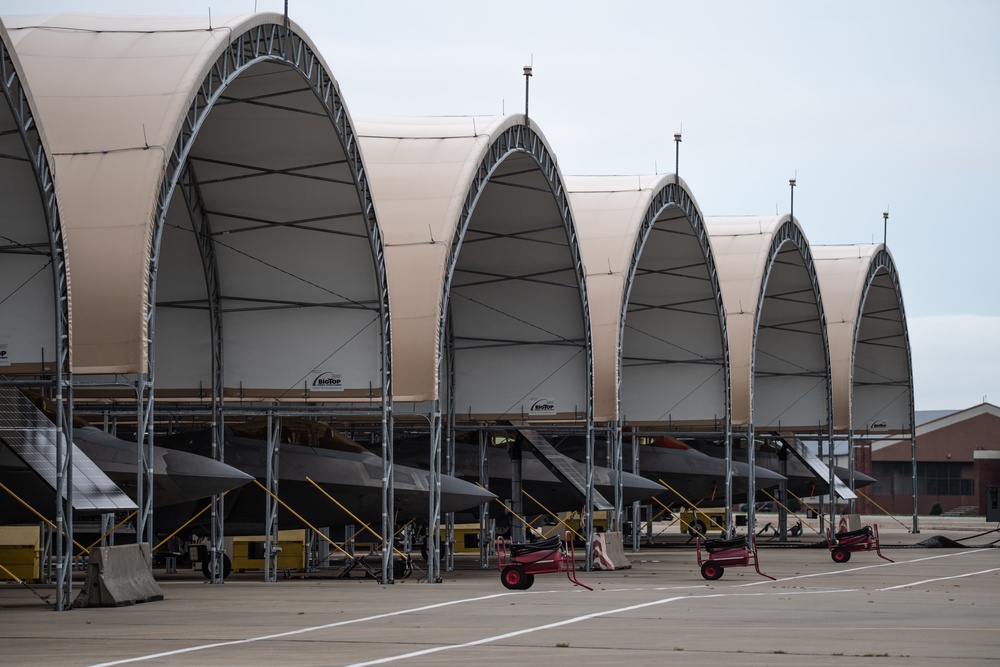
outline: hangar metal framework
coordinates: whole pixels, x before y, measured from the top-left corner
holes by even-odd
[[[84,333],[74,359],[81,400],[132,402],[113,388],[132,375],[137,432],[148,463],[157,415],[203,417],[208,403],[216,432],[215,455],[222,459],[226,404],[253,402],[258,412],[311,413],[308,404],[326,399],[328,412],[381,412],[385,535],[392,536],[391,374],[388,295],[379,229],[359,147],[335,80],[309,40],[278,14],[256,14],[205,24],[204,19],[147,19],[69,15],[18,19],[18,43],[45,95],[45,127],[56,136],[55,156],[62,162],[57,183],[73,237],[75,329]],[[289,350],[308,346],[314,358],[289,364],[272,350],[267,360],[285,371],[269,375],[247,350],[265,347],[252,336],[260,328],[263,340],[280,334]],[[152,542],[151,466],[140,459],[141,534]],[[223,504],[216,500],[213,560],[221,553]],[[277,329],[247,319],[264,312],[284,312]],[[76,73],[57,72],[47,59],[67,51],[80,56],[59,65]],[[113,59],[124,72],[85,66],[88,58]],[[83,110],[70,120],[61,112],[76,95]],[[208,378],[212,395],[206,402],[203,379]],[[92,107],[105,107],[110,122]],[[140,145],[130,136],[141,127]],[[172,197],[179,184],[183,198]]]
[[[582,353],[585,378],[583,431],[587,442],[585,507],[593,507],[593,358],[586,282],[580,248],[567,194],[556,164],[543,139],[527,124],[508,127],[494,141],[480,164],[468,193],[458,225],[458,236],[450,256],[442,309],[448,320],[441,327],[452,335],[442,338],[443,352],[453,365],[448,368],[458,370],[458,357],[483,350],[502,351],[505,360],[513,347],[564,348],[570,351],[569,364]],[[508,230],[507,221],[476,223],[476,205],[490,185],[529,190],[551,196],[558,212],[558,226]],[[519,338],[499,337],[491,324],[483,325],[483,317],[472,312],[472,304],[499,312],[506,320],[520,319],[520,314],[512,307],[520,301],[539,300],[541,290],[554,290],[579,301],[579,328],[569,333],[526,319],[527,327]],[[453,463],[458,383],[454,372],[449,372],[444,393],[451,406],[447,437],[449,460]],[[488,304],[483,291],[513,281],[515,287],[525,288],[529,292],[510,300]],[[477,254],[473,262],[461,262],[460,247],[476,245]],[[588,512],[585,529],[587,553],[592,551],[592,512]],[[483,256],[494,257],[498,255],[522,258],[520,262],[485,262]],[[544,249],[545,258],[524,261],[532,255],[526,248],[539,247]],[[537,172],[544,180],[544,188],[526,180]],[[534,164],[527,169],[521,164],[520,156],[528,156]],[[521,400],[537,388],[528,385]],[[465,303],[452,305],[452,296]],[[481,378],[488,374],[476,371]],[[490,249],[498,244],[501,250]]]
[[[0,181],[0,196],[5,214],[2,220],[4,242],[0,254],[26,259],[33,265],[29,281],[49,267],[51,271],[51,304],[53,308],[51,348],[54,356],[50,367],[46,367],[44,345],[36,369],[37,381],[1,380],[0,384],[6,385],[47,387],[56,405],[56,500],[53,539],[55,550],[56,609],[65,609],[70,600],[73,551],[73,502],[71,428],[72,420],[72,380],[69,339],[70,333],[68,279],[59,209],[48,154],[27,84],[23,80],[4,25],[0,21],[0,88],[7,105],[0,107],[0,165],[4,176]],[[25,170],[37,189],[38,199],[29,196],[19,203],[18,192],[5,189],[22,187]],[[4,286],[11,277],[7,272],[11,261],[4,260]],[[40,209],[42,219],[38,220],[30,209]],[[44,325],[36,333],[50,328]],[[5,366],[13,361],[7,357]]]
[[[765,218],[707,218],[707,223],[717,257],[726,310],[731,357],[734,428],[743,426],[747,444],[747,460],[753,476],[755,432],[814,433],[818,442],[832,442],[832,386],[830,376],[829,338],[815,266],[805,235],[792,215]],[[753,504],[748,505],[748,525],[754,525]],[[834,483],[832,465],[828,482],[832,490]],[[835,506],[831,501],[828,512],[832,521]],[[828,452],[832,463],[832,447]]]
[[[592,440],[592,365],[585,278],[570,206],[555,159],[536,126],[520,114],[498,117],[365,118],[360,121],[362,145],[372,178],[387,250],[387,262],[396,326],[394,364],[397,405],[408,400],[426,407],[431,471],[453,471],[456,424],[496,424],[500,421],[574,424]],[[553,403],[545,411],[532,410],[548,400]],[[430,524],[435,525],[439,516],[432,505]]]
[[[343,308],[376,312],[383,360],[379,386],[383,388],[383,450],[384,472],[383,535],[393,535],[392,519],[391,382],[389,311],[381,238],[363,164],[353,129],[334,81],[310,46],[285,24],[256,25],[234,39],[211,68],[192,101],[172,151],[157,203],[157,232],[164,228],[174,188],[180,183],[204,269],[207,294],[206,302],[159,302],[158,307],[207,308],[211,325],[212,375],[212,423],[216,432],[212,451],[218,460],[224,460],[225,376],[223,321],[226,310],[248,309],[275,310],[286,308]],[[357,236],[360,230],[329,226],[330,220],[361,219],[369,243],[376,274],[377,298],[363,300],[341,295],[338,301],[311,302],[300,298],[239,297],[223,291],[216,248],[221,235],[213,230],[212,217],[238,221],[239,231],[226,227],[224,234],[276,229],[321,230],[322,234]],[[255,105],[293,114],[320,115],[296,98],[306,91],[311,91],[336,134],[345,157],[317,163],[284,165],[280,170],[251,160],[241,162],[215,159],[196,152],[197,139],[216,105]],[[238,184],[251,180],[256,186],[269,175],[303,178],[355,189],[361,204],[361,211],[328,212],[297,219],[254,217],[207,206],[201,189],[225,183]],[[233,84],[252,68],[275,63],[291,68],[300,76],[277,85],[272,82],[263,90],[232,91]],[[215,497],[213,511],[213,558],[223,553],[222,496]],[[159,242],[154,245],[150,270],[150,304],[155,300]],[[154,356],[151,348],[148,399],[152,402]],[[215,176],[199,180],[194,164],[202,165]],[[349,178],[323,172],[346,167]],[[277,544],[276,526],[269,534],[269,544]],[[213,567],[213,576],[220,576],[221,564]],[[150,308],[150,329],[152,333],[154,308]],[[391,557],[391,549],[384,548],[385,559]],[[156,337],[150,334],[151,347]]]
[[[267,490],[277,496],[280,420],[297,416],[341,416],[371,425],[382,448],[382,582],[392,582],[394,421],[426,419],[430,471],[428,581],[440,581],[441,478],[454,472],[456,433],[478,431],[482,467],[486,430],[514,425],[585,436],[585,506],[594,507],[595,422],[602,424],[620,474],[625,425],[659,433],[708,432],[725,440],[727,526],[732,530],[733,444],[742,430],[753,488],[755,433],[807,434],[829,445],[831,490],[835,432],[849,439],[884,422],[913,433],[912,367],[898,276],[886,248],[812,251],[794,215],[759,218],[704,218],[687,185],[675,175],[564,178],[540,128],[525,115],[351,119],[329,69],[308,38],[286,17],[268,13],[209,20],[66,15],[15,19],[12,39],[0,24],[2,86],[8,109],[0,108],[0,170],[35,180],[42,210],[22,216],[33,226],[20,238],[22,220],[4,216],[5,254],[52,263],[54,287],[30,292],[35,301],[55,302],[54,323],[34,315],[15,335],[19,346],[34,331],[52,329],[56,362],[50,383],[41,360],[20,355],[60,402],[62,521],[72,524],[67,444],[74,398],[93,410],[131,410],[137,421],[139,537],[153,543],[153,443],[157,427],[185,420],[211,424],[213,458],[225,460],[226,419],[253,415],[267,418]],[[212,502],[212,582],[221,584],[225,503],[219,495]],[[70,590],[71,541],[60,540],[61,606]],[[277,510],[269,497],[264,517],[269,550],[277,544]],[[3,190],[0,199],[36,209],[39,203]],[[592,555],[593,512],[586,512],[586,554]],[[620,475],[614,521],[622,516]],[[92,65],[89,57],[116,63],[113,69]],[[38,109],[20,77],[31,80]],[[843,321],[828,322],[831,302]],[[3,285],[17,284],[3,266]]]
[[[728,345],[723,300],[711,242],[700,211],[686,184],[674,174],[651,176],[579,176],[570,178],[571,195],[580,225],[588,271],[596,351],[595,410],[598,419],[610,422],[609,437],[613,439],[612,460],[621,467],[621,425],[627,420],[629,430],[675,432],[687,429],[716,432],[731,445]],[[732,467],[727,465],[726,487],[731,508]],[[632,473],[641,465],[636,447],[633,451]]]
[[[824,298],[830,313],[831,369],[834,398],[834,430],[842,438],[846,437],[848,469],[853,479],[855,468],[855,441],[859,435],[894,433],[909,434],[911,445],[911,480],[914,484],[912,532],[919,532],[916,485],[916,434],[914,424],[912,362],[900,281],[892,256],[883,244],[818,246],[813,249]]]

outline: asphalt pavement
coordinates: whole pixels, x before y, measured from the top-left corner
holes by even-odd
[[[662,532],[668,546],[627,553],[631,568],[577,574],[593,591],[574,586],[564,573],[540,574],[528,591],[505,590],[495,569],[480,570],[477,555],[460,555],[441,583],[428,583],[419,570],[389,586],[366,578],[336,579],[337,569],[264,583],[260,572],[233,574],[224,585],[209,585],[198,571],[154,572],[166,598],[161,601],[116,608],[87,608],[55,613],[33,593],[52,596],[52,586],[0,584],[0,664],[75,667],[102,665],[235,665],[526,665],[692,664],[787,665],[1000,665],[1000,550],[992,546],[1000,535],[981,519],[963,524],[922,518],[919,535],[879,518],[884,560],[873,551],[854,552],[848,563],[835,563],[809,527],[798,544],[783,544],[762,536],[757,560],[764,578],[752,566],[726,568],[720,580],[708,581],[701,576],[694,547],[674,529]],[[964,546],[947,548],[914,546],[938,534]]]

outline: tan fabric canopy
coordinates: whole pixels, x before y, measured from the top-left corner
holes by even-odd
[[[586,364],[558,363],[551,372],[543,372],[546,363],[584,350],[582,302],[570,252],[561,252],[569,243],[551,179],[558,180],[558,172],[548,173],[537,161],[540,155],[554,168],[543,134],[521,114],[498,117],[355,118],[383,234],[393,323],[392,343],[394,400],[419,402],[439,399],[443,352],[442,307],[447,303],[451,313],[457,365],[456,410],[465,415],[517,416],[529,410],[533,389],[567,409],[585,408]],[[470,231],[460,229],[464,219]],[[576,371],[559,370],[560,364]]]
[[[858,430],[887,431],[910,427],[912,399],[912,377],[909,348],[900,293],[891,256],[882,244],[814,246],[812,251],[823,297],[830,340],[834,427],[837,431]]]
[[[136,17],[71,14],[52,16],[17,16],[6,19],[13,43],[36,96],[38,114],[50,142],[68,254],[74,317],[73,368],[76,373],[139,373],[147,371],[147,314],[154,211],[164,171],[186,113],[210,67],[229,44],[232,37],[257,25],[284,21],[280,15],[263,13],[236,17],[191,18]]]
[[[390,117],[357,117],[355,121],[370,178],[384,240],[393,324],[394,398],[401,401],[423,401],[437,399],[437,380],[440,367],[439,328],[447,262],[455,237],[461,209],[474,172],[496,133],[516,122],[515,116],[503,117],[394,118]]]
[[[630,423],[722,419],[726,413],[723,332],[717,282],[697,238],[703,225],[700,211],[686,184],[671,174],[648,176],[570,176],[567,180],[584,256],[594,344],[594,411],[597,422],[618,420],[621,391],[621,413]]]

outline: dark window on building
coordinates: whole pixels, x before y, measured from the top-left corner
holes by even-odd
[[[974,481],[971,477],[972,469],[972,465],[959,462],[917,462],[917,490],[919,495],[936,496],[974,496]],[[912,495],[911,486],[911,464],[907,462],[872,462],[872,475],[877,480],[872,492],[879,495]],[[970,476],[966,478],[962,476],[963,471]]]

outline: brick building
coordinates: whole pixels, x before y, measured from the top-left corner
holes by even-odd
[[[987,487],[1000,486],[1000,407],[986,402],[967,409],[950,413],[932,412],[923,423],[917,414],[917,475],[918,513],[926,515],[935,503],[940,503],[944,511],[960,508],[976,508],[975,512],[985,516]],[[870,442],[870,468],[866,470],[868,455],[857,458],[857,468],[879,480],[865,493],[879,506],[894,514],[911,514],[913,510],[911,453],[910,440],[887,440],[856,442],[859,451],[867,449]]]

